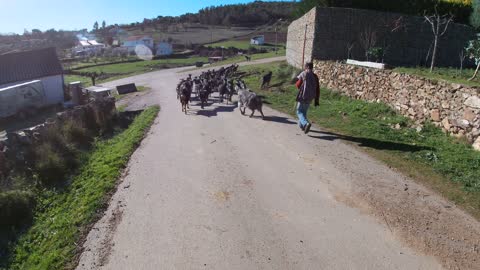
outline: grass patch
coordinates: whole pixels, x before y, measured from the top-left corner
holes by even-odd
[[[319,139],[332,140],[339,138],[345,141],[358,145],[373,156],[430,187],[465,209],[476,217],[480,219],[480,152],[475,151],[470,145],[444,134],[439,128],[427,123],[419,133],[413,126],[409,119],[398,114],[385,104],[377,103],[371,103],[342,96],[327,89],[321,89],[321,95],[320,106],[309,111],[309,118],[330,132],[311,135]],[[244,79],[252,89],[265,97],[268,104],[273,108],[295,116],[294,107],[297,89],[290,83],[291,77],[286,77],[289,68],[284,61],[262,65],[240,67],[251,74]],[[266,91],[259,90],[261,75],[269,71],[273,71],[272,87]]]
[[[75,70],[75,72],[86,73],[91,73],[95,72],[99,74],[103,72],[103,76],[97,79],[96,83],[98,84],[140,74],[157,70],[180,67],[187,66],[193,66],[197,62],[208,62],[208,57],[189,57],[191,58],[167,59],[163,59],[116,64],[84,68]],[[91,86],[91,81],[88,77],[77,75],[65,75],[65,84],[76,81],[81,81],[83,86],[86,87]]]
[[[448,81],[446,82],[461,84],[469,86],[480,86],[480,78],[478,77],[471,81],[467,80],[472,77],[474,73],[474,69],[464,69],[461,71],[455,68],[435,68],[432,74],[429,68],[419,67],[414,68],[404,67],[400,67],[393,70],[399,73],[404,73],[426,78],[438,81],[439,80]]]
[[[106,141],[97,142],[92,153],[88,155],[84,164],[77,175],[73,177],[71,185],[64,190],[57,191],[53,190],[44,190],[40,192],[41,196],[38,200],[37,213],[34,218],[33,224],[17,242],[7,269],[57,269],[74,268],[70,264],[75,255],[81,235],[90,223],[94,221],[98,210],[105,206],[107,194],[114,189],[122,170],[126,165],[131,155],[139,144],[156,117],[159,107],[151,107],[138,116],[127,130]]]
[[[272,51],[265,53],[261,53],[250,55],[252,60],[257,60],[271,58],[284,56],[286,55],[286,51],[285,49],[281,49],[276,53]],[[243,55],[233,57],[225,59],[227,60],[216,62],[207,66],[208,67],[213,67],[231,64],[243,62],[247,61]],[[204,67],[200,67],[198,68],[194,68],[183,71],[181,72],[186,72],[206,68]]]
[[[231,41],[226,41],[213,43],[204,45],[207,47],[215,48],[219,48],[223,46],[225,48],[231,48],[231,47],[243,50],[247,50],[251,47],[253,47],[259,49],[266,49],[270,50],[275,48],[275,44],[255,45],[250,44],[250,40],[229,40]],[[280,44],[280,43],[276,46],[280,49],[286,45],[284,44]]]

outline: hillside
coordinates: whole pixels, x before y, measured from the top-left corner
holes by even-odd
[[[207,7],[196,13],[190,13],[175,17],[169,16],[159,16],[155,18],[146,18],[142,21],[123,25],[108,25],[104,28],[100,27],[91,31],[97,38],[101,42],[112,45],[114,40],[136,35],[150,35],[157,41],[168,41],[173,43],[177,46],[186,47],[196,44],[202,44],[240,37],[246,37],[250,34],[255,34],[259,31],[274,33],[275,29],[268,26],[278,25],[278,31],[286,33],[286,27],[296,6],[296,2],[269,2],[255,1],[254,3]],[[30,32],[28,31],[21,35],[16,34],[0,35],[0,54],[9,52],[42,48],[55,46],[60,54],[75,45],[77,31],[57,31],[53,29],[44,32],[35,29]],[[79,32],[85,34],[89,33],[86,29]],[[279,23],[280,19],[284,23]]]

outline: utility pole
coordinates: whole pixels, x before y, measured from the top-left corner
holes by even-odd
[[[275,26],[275,54],[278,54],[278,39],[277,26]]]
[[[303,48],[302,62],[302,66],[301,68],[303,69],[305,65],[305,56],[306,40],[307,32],[308,24],[306,24],[305,27],[304,41]]]

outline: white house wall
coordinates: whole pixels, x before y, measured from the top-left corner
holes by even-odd
[[[23,81],[16,82],[2,85],[0,85],[0,89],[3,88],[32,81],[35,80],[41,80],[43,85],[46,97],[47,105],[51,105],[60,104],[64,102],[64,96],[63,85],[64,81],[62,75],[51,76],[47,77],[39,78]]]

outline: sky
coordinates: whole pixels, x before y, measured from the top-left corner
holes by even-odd
[[[130,23],[138,21],[143,21],[144,18],[154,18],[158,16],[174,16],[183,14],[189,12],[195,13],[200,9],[209,6],[252,2],[252,0],[80,0],[76,1],[66,0],[0,0],[0,33],[23,33],[26,28],[29,32],[33,29],[47,30],[53,28],[57,30],[78,30],[86,28],[91,29],[95,21],[99,21],[100,26],[103,19],[109,24],[115,24]]]

